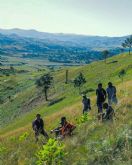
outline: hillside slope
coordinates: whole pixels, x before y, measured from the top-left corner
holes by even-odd
[[[91,165],[108,164],[131,164],[132,157],[131,153],[132,149],[132,139],[131,128],[132,124],[131,120],[132,114],[132,104],[131,106],[132,98],[132,82],[131,78],[132,72],[132,67],[131,63],[132,57],[127,54],[109,58],[106,65],[104,61],[96,62],[86,66],[82,67],[69,68],[70,73],[68,78],[72,79],[80,72],[84,73],[87,80],[87,82],[81,91],[88,89],[93,89],[87,94],[91,97],[92,103],[92,110],[89,114],[89,118],[85,123],[78,125],[74,136],[70,138],[66,138],[63,143],[65,144],[65,152],[68,153],[63,161],[63,164],[75,164],[83,165],[87,164]],[[9,125],[1,129],[1,148],[0,153],[2,158],[1,161],[2,164],[15,165],[23,165],[36,164],[36,158],[35,154],[42,146],[42,136],[38,144],[34,143],[33,133],[31,129],[31,123],[34,118],[36,113],[41,113],[44,117],[46,130],[50,131],[49,130],[53,128],[59,123],[60,117],[66,115],[69,120],[76,124],[78,123],[76,119],[80,117],[82,107],[81,102],[81,98],[78,93],[78,90],[74,89],[73,84],[64,85],[64,79],[65,69],[63,69],[54,73],[56,83],[55,88],[59,89],[61,97],[65,97],[65,99],[58,103],[52,106],[42,105],[23,115],[17,118]],[[112,81],[117,87],[117,96],[119,101],[118,105],[114,107],[116,111],[116,117],[113,123],[99,123],[97,120],[97,111],[95,97],[95,90],[99,82],[102,82],[105,88],[109,81]],[[124,77],[124,82],[118,77],[118,73],[123,69],[127,70],[126,71],[126,75]],[[23,140],[21,142],[20,138],[26,131],[29,135]],[[116,63],[112,61],[117,61]]]

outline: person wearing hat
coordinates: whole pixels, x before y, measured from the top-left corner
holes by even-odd
[[[33,129],[35,133],[35,138],[37,143],[39,134],[41,134],[47,138],[48,140],[49,137],[47,133],[44,128],[44,123],[43,119],[42,119],[40,114],[37,114],[36,117],[37,118],[33,121],[32,126]]]
[[[73,130],[77,127],[73,125],[66,120],[66,117],[62,117],[61,120],[60,125],[61,123],[61,126],[53,130],[51,130],[51,133],[55,132],[54,133],[56,134],[56,138],[60,137],[63,138],[67,135],[71,136],[73,131]]]
[[[88,99],[86,95],[83,95],[82,104],[83,102],[83,114],[89,111],[90,109],[91,111],[90,99],[89,97]]]

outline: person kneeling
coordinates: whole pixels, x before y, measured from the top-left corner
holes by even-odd
[[[109,107],[108,103],[104,103],[103,105],[103,109],[107,110],[106,111],[106,113],[104,113],[102,118],[104,119],[102,120],[113,120],[113,116],[115,115],[114,109],[110,106]]]
[[[71,124],[72,123],[67,122],[66,117],[62,117],[61,120],[60,125],[61,123],[61,126],[57,128],[56,128],[53,130],[51,130],[51,133],[55,133],[56,134],[56,138],[62,138],[60,139],[66,138],[64,137],[68,135],[71,136],[73,131],[73,130],[77,127]]]

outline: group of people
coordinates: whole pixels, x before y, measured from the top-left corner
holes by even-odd
[[[97,102],[96,100],[97,104],[98,112],[98,117],[102,119],[112,119],[113,115],[114,115],[114,111],[112,107],[112,104],[117,104],[116,89],[116,87],[110,82],[109,81],[107,89],[105,90],[100,82],[98,85],[98,88],[96,90]],[[83,101],[82,99],[83,107],[83,114],[91,110],[91,102],[89,97],[88,99],[86,95],[83,95]],[[105,102],[107,97],[108,97],[108,103]],[[103,109],[107,110],[105,111],[107,112],[103,113]]]
[[[101,83],[98,84],[98,88],[96,90],[97,101],[98,113],[98,119],[105,120],[112,120],[114,115],[114,110],[112,107],[112,103],[117,104],[116,92],[116,88],[110,81],[106,90],[103,88]],[[71,136],[73,131],[76,127],[76,126],[72,124],[67,121],[66,117],[61,117],[60,126],[50,131],[51,133],[55,133],[56,138],[60,138],[63,139],[66,135]],[[49,136],[45,130],[44,127],[44,123],[43,119],[42,119],[40,114],[37,114],[36,117],[35,121],[33,121],[32,126],[35,133],[35,137],[36,141],[38,141],[38,137],[40,133],[41,134],[47,138],[48,140]],[[88,99],[86,95],[83,95],[82,104],[83,102],[83,114],[86,113],[88,113],[91,109],[91,102],[89,97]],[[106,101],[105,103],[107,96],[108,98],[108,104]],[[107,110],[105,111],[107,112],[103,113],[103,109]]]
[[[61,117],[61,119],[60,126],[50,131],[52,133],[50,134],[55,133],[56,137],[56,138],[60,138],[63,139],[64,137],[68,135],[71,136],[73,131],[73,130],[77,127],[67,121],[66,117]],[[40,114],[37,114],[36,117],[35,121],[33,121],[32,126],[35,133],[35,138],[37,143],[39,134],[41,134],[47,138],[48,140],[49,138],[49,137],[47,133],[44,128],[44,123],[43,119],[42,119]]]

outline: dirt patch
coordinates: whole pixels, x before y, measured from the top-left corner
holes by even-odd
[[[52,98],[55,98],[59,95],[55,94],[53,95],[49,95],[49,99],[50,98],[47,103],[45,100],[45,99],[44,95],[39,95],[34,98],[33,98],[29,100],[23,105],[22,104],[21,111],[19,112],[24,113],[29,112],[34,109],[41,106],[42,105],[47,104],[49,101],[49,103],[53,102],[54,99]]]
[[[34,98],[33,98],[23,105],[22,104],[21,111],[19,112],[24,113],[31,111],[33,109],[34,109],[39,106],[45,103],[46,103],[46,102],[43,96],[38,96]]]

